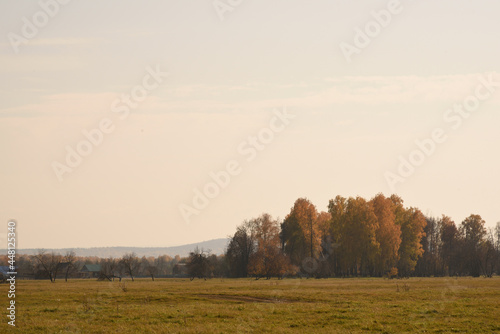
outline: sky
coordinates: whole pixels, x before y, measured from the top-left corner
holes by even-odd
[[[238,225],[265,212],[283,220],[297,198],[308,197],[320,211],[327,211],[328,201],[338,195],[370,198],[379,193],[400,195],[407,206],[416,207],[429,216],[448,215],[458,224],[471,214],[480,214],[490,228],[500,220],[499,158],[500,126],[499,2],[495,0],[476,2],[462,0],[420,1],[275,0],[123,1],[42,0],[0,2],[0,223],[0,237],[5,245],[8,219],[17,219],[17,248],[55,248],[121,246],[161,247],[192,243],[232,235]]]

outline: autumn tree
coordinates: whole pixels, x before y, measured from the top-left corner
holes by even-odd
[[[332,273],[336,275],[345,274],[343,266],[342,252],[343,248],[341,247],[342,243],[343,235],[345,229],[344,226],[344,217],[347,207],[347,199],[339,195],[337,195],[334,199],[329,201],[328,212],[330,215],[330,221],[328,231],[328,236],[331,243],[336,246],[330,249],[331,253],[328,261],[332,270]]]
[[[334,267],[332,264],[332,257],[334,254],[334,250],[339,246],[334,241],[334,239],[330,232],[331,228],[331,222],[332,218],[330,212],[322,212],[318,213],[317,220],[317,226],[319,230],[321,237],[320,253],[317,262],[316,277],[328,277],[332,275],[335,271]]]
[[[322,232],[318,218],[318,213],[315,206],[306,198],[299,198],[294,204],[290,212],[286,217],[281,227],[282,229],[281,237],[284,250],[290,257],[293,264],[298,265],[303,264],[304,258],[317,259],[321,251]]]
[[[363,197],[349,198],[346,213],[346,217],[344,238],[351,262],[350,264],[351,272],[358,276],[358,272],[363,275],[373,274],[373,264],[376,257],[379,252],[380,244],[376,238],[376,232],[378,228],[378,221],[371,205]]]
[[[459,232],[454,221],[450,217],[443,215],[440,221],[440,250],[439,252],[441,260],[442,270],[443,274],[448,275],[454,275],[458,273],[459,267],[457,261],[459,242]]]
[[[328,212],[322,211],[317,215],[317,219],[316,224],[319,231],[319,234],[323,237],[329,234],[330,230],[330,225],[332,217],[330,213]]]
[[[236,232],[230,240],[225,253],[225,257],[229,267],[229,272],[231,277],[248,277],[248,267],[250,256],[255,252],[255,241],[252,236],[251,226],[248,222],[244,222],[241,226],[238,227]]]
[[[461,224],[459,230],[464,242],[464,262],[470,275],[475,277],[480,276],[482,271],[481,260],[481,248],[483,243],[484,243],[487,232],[485,226],[485,221],[478,215],[473,214],[466,218]]]
[[[397,273],[396,269],[399,258],[398,250],[401,244],[401,227],[395,223],[395,215],[392,209],[392,202],[390,198],[386,198],[383,194],[377,194],[370,202],[373,208],[373,211],[377,219],[378,224],[375,232],[376,238],[380,246],[380,251],[376,254],[375,263],[375,271],[377,275],[381,276],[385,274],[389,274],[393,275]]]
[[[255,241],[256,245],[255,252],[250,256],[248,269],[248,273],[257,277],[265,277],[269,279],[273,276],[281,277],[290,270],[288,259],[283,253],[280,247],[280,233],[278,221],[273,219],[269,214],[264,214],[259,217],[250,221],[249,223],[252,233],[252,237]]]
[[[380,249],[380,245],[376,238],[376,233],[378,226],[378,222],[371,203],[360,197],[345,199],[338,196],[335,200],[330,201],[329,209],[332,219],[332,232],[335,236],[336,241],[339,245],[338,251],[340,271],[345,275],[368,275],[374,273],[374,264],[376,256]]]
[[[283,249],[294,265],[300,266],[302,261],[305,257],[306,249],[307,248],[306,243],[305,237],[302,229],[297,219],[293,216],[288,215],[285,219],[281,226],[281,232],[280,237]]]
[[[424,229],[427,223],[424,215],[417,208],[405,208],[403,205],[403,200],[396,195],[392,195],[390,198],[393,203],[393,210],[395,217],[396,224],[401,228],[401,242],[398,253],[399,254],[398,269],[399,274],[406,277],[410,275],[413,271],[419,258],[423,255],[423,249],[421,243],[421,239],[425,233]]]

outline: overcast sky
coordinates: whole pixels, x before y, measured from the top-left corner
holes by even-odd
[[[471,213],[480,214],[490,227],[500,220],[499,147],[500,138],[499,1],[491,0],[395,1],[285,0],[219,1],[205,0],[193,1],[68,1],[66,5],[47,0],[44,10],[38,1],[1,1],[0,6],[0,212],[0,236],[5,239],[8,219],[15,218],[19,224],[18,248],[46,248],[112,246],[170,246],[229,236],[241,222],[266,212],[283,219],[298,197],[307,197],[322,211],[336,195],[372,197],[377,193],[398,193],[408,206],[418,207],[427,215],[450,215],[458,224]],[[210,175],[229,168],[234,174],[222,179],[223,189],[215,188]],[[437,129],[441,142],[426,146],[429,154],[418,153],[417,141],[427,143]],[[452,109],[467,102],[472,112],[460,114]],[[86,156],[68,158],[68,152],[79,148]],[[401,168],[401,159],[419,163]],[[85,131],[95,134],[92,145],[84,135]],[[132,94],[128,104],[123,99]]]

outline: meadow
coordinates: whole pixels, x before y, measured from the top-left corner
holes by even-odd
[[[54,283],[47,281],[17,281],[16,296],[16,327],[7,326],[8,287],[5,283],[0,286],[0,303],[3,314],[0,333],[367,333],[371,332],[388,333],[500,333],[500,277],[489,278],[415,278],[395,280],[378,278],[257,280],[253,279],[212,279],[206,280],[166,279],[105,282],[93,280],[59,280]]]

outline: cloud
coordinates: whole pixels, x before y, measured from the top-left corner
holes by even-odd
[[[88,46],[93,44],[97,44],[101,42],[100,40],[91,38],[38,38],[30,41],[30,45],[45,46]]]
[[[81,93],[59,94],[52,94],[42,96],[39,102],[26,104],[14,107],[0,109],[0,117],[7,117],[11,118],[16,117],[24,118],[29,117],[40,117],[81,116],[85,116],[95,114],[101,114],[110,110],[110,103],[116,98],[116,94],[111,92],[103,93],[91,93],[85,94]]]
[[[418,106],[424,104],[452,104],[460,102],[474,90],[483,74],[466,74],[460,75],[420,77],[416,76],[349,76],[326,79],[312,83],[306,87],[304,83],[290,84],[254,83],[230,85],[206,85],[201,84],[168,86],[152,93],[140,106],[137,112],[154,114],[161,113],[240,113],[264,111],[283,106],[310,111],[338,106],[380,106],[401,105]],[[107,92],[103,93],[81,93],[42,95],[40,102],[0,110],[0,117],[19,115],[27,116],[81,114],[89,114],[97,112],[110,112],[110,104],[121,92]],[[487,102],[500,103],[500,92]]]
[[[460,102],[473,91],[479,83],[478,79],[485,74],[472,74],[424,77],[414,76],[350,76],[334,78],[326,78],[323,83],[315,82],[307,86],[302,83],[285,85],[279,84],[251,84],[244,86],[186,86],[175,89],[172,94],[166,94],[155,99],[155,108],[166,111],[171,110],[197,111],[204,110],[262,110],[284,105],[301,109],[329,108],[333,106],[360,105],[370,106],[377,105],[405,104],[413,105],[445,103],[450,104]],[[491,100],[500,103],[500,94],[496,94]],[[238,98],[234,98],[238,92],[242,93]],[[272,96],[280,96],[278,99]]]

